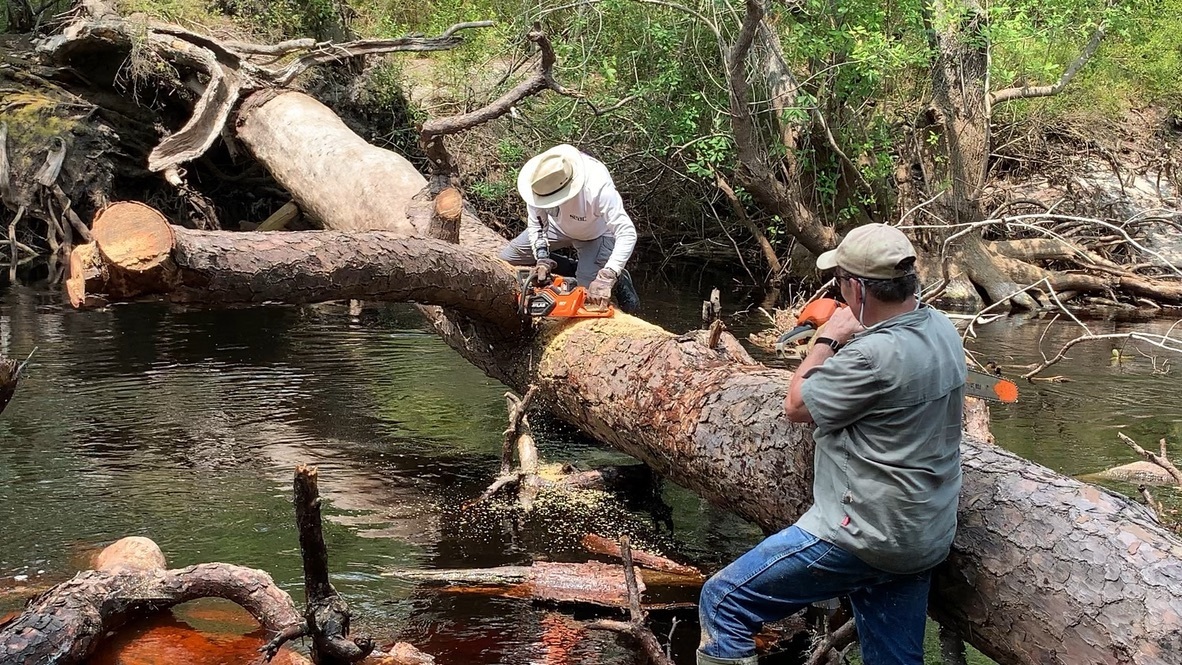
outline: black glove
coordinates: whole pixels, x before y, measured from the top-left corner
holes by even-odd
[[[599,270],[596,276],[588,287],[588,297],[593,304],[606,305],[611,298],[612,290],[617,278],[616,272],[608,268],[604,268]]]
[[[537,260],[533,270],[533,278],[536,284],[543,285],[547,284],[551,281],[551,277],[557,266],[556,261],[546,258]]]

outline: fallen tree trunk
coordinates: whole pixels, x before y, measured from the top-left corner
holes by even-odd
[[[811,502],[812,443],[808,428],[782,418],[782,404],[791,373],[757,364],[726,334],[722,350],[711,350],[691,336],[678,336],[621,313],[610,319],[541,323],[534,335],[506,335],[498,323],[512,320],[514,280],[505,264],[462,246],[373,232],[347,235],[325,232],[293,234],[208,233],[177,229],[171,259],[181,276],[175,296],[221,304],[276,299],[348,298],[372,284],[366,297],[400,298],[412,293],[419,301],[461,307],[473,326],[444,322],[440,333],[467,359],[519,391],[536,383],[548,406],[566,421],[649,464],[657,472],[771,531],[794,521]],[[1154,523],[1150,515],[1136,503],[1063,476],[970,437],[963,446],[965,478],[955,547],[933,590],[931,610],[934,617],[1000,663],[1180,663],[1182,655],[1182,542]],[[342,280],[324,265],[350,266],[350,279]],[[503,333],[479,337],[481,330]]]

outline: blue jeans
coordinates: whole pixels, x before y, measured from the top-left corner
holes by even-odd
[[[575,277],[578,284],[585,287],[590,285],[599,270],[604,267],[610,257],[615,245],[615,238],[607,235],[589,241],[577,240],[561,234],[551,225],[546,228],[549,250],[574,247],[578,254],[578,262]],[[528,232],[522,232],[500,251],[500,258],[515,266],[531,266],[535,264],[533,249],[530,245]]]
[[[771,536],[709,579],[702,589],[699,608],[702,631],[701,652],[714,658],[735,659],[755,656],[754,636],[765,622],[781,620],[815,602],[846,596],[850,597],[865,665],[922,665],[927,599],[930,583],[930,571],[903,575],[889,573],[869,566],[854,555],[793,525]]]

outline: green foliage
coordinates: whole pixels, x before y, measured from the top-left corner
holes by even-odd
[[[658,220],[648,231],[671,241],[699,239],[719,230],[708,211],[731,215],[714,182],[719,175],[735,186],[738,163],[725,75],[727,53],[737,35],[745,4],[737,0],[689,0],[679,7],[631,0],[526,3],[520,0],[338,0],[212,0],[212,5],[174,0],[123,0],[122,5],[174,19],[202,11],[226,15],[275,37],[316,34],[343,23],[361,37],[393,37],[409,33],[437,34],[456,22],[491,19],[495,28],[464,32],[466,45],[451,51],[415,56],[392,56],[368,72],[363,96],[369,104],[395,106],[408,89],[422,105],[411,115],[415,121],[471,110],[503,94],[536,66],[536,47],[524,39],[535,21],[542,23],[558,57],[554,78],[582,95],[579,100],[546,92],[521,101],[514,115],[448,140],[454,152],[462,155],[470,192],[501,219],[520,219],[521,205],[513,191],[517,169],[531,155],[558,142],[573,142],[608,163],[635,218]],[[790,4],[765,2],[786,63],[799,83],[794,100],[775,108],[756,65],[765,54],[755,48],[749,61],[750,105],[767,163],[791,156],[796,169],[784,175],[799,180],[809,205],[836,225],[882,218],[892,210],[896,166],[918,139],[939,147],[940,135],[912,137],[915,120],[931,96],[932,30],[959,25],[961,38],[990,49],[990,88],[1055,83],[1102,23],[1109,30],[1100,48],[1061,96],[1002,104],[994,114],[998,122],[1112,121],[1130,109],[1156,103],[1182,114],[1182,0],[992,0],[980,31],[966,29],[974,13],[958,0],[850,0],[808,0]],[[789,240],[782,221],[740,189],[748,214],[782,249]],[[785,146],[784,134],[796,137],[791,148]]]

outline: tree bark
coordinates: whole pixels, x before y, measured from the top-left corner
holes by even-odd
[[[178,570],[164,570],[164,556],[153,542],[145,538],[127,538],[113,544],[98,556],[95,570],[86,571],[34,598],[19,617],[0,627],[0,662],[16,665],[64,665],[83,662],[106,635],[137,616],[203,597],[222,597],[243,606],[268,631],[279,633],[303,622],[289,595],[277,587],[266,573],[244,567],[218,563],[201,564]]]
[[[381,232],[274,234],[215,233],[177,230],[173,260],[183,275],[178,287],[185,298],[228,304],[273,299],[308,300],[354,298],[370,286],[368,297],[415,298],[464,308],[468,329],[443,320],[439,332],[467,359],[520,392],[536,382],[550,409],[564,420],[652,466],[655,471],[771,531],[789,525],[811,504],[812,443],[808,428],[784,420],[781,409],[791,373],[758,365],[724,334],[725,350],[710,350],[691,336],[677,336],[622,313],[608,319],[540,323],[534,335],[479,336],[510,319],[517,325],[512,293],[516,284],[504,264],[466,248],[431,240],[398,238]],[[1176,599],[1182,595],[1182,544],[1133,502],[1063,476],[970,437],[963,446],[965,476],[955,549],[932,592],[931,614],[988,655],[1003,663],[1182,663],[1182,615]],[[350,266],[346,280],[324,266]],[[406,261],[425,263],[429,268],[397,265]],[[283,243],[267,246],[277,235]]]

